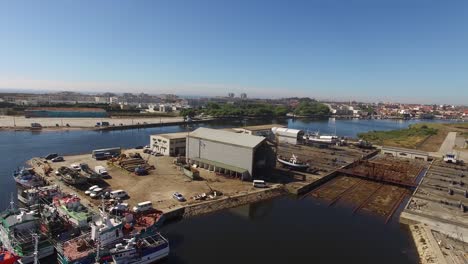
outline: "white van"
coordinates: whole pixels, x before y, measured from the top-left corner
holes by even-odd
[[[127,191],[121,190],[115,190],[117,191],[112,191],[110,194],[110,198],[114,199],[123,198],[129,195],[125,192]]]
[[[253,180],[253,187],[260,188],[266,188],[267,186],[267,185],[264,180]]]
[[[105,167],[101,166],[95,166],[94,171],[98,174],[102,176],[107,176],[108,174],[108,173]]]
[[[136,213],[138,213],[146,211],[153,209],[151,201],[147,201],[139,203],[137,205],[133,207],[133,211]]]

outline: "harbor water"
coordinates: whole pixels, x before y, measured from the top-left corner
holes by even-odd
[[[299,200],[294,197],[282,197],[276,199],[227,210],[170,224],[164,228],[163,232],[171,242],[171,256],[166,263],[238,263],[242,262],[279,263],[297,263],[301,262],[324,263],[417,263],[417,255],[408,232],[396,222],[385,225],[382,220],[371,216],[353,215],[343,208],[322,206],[318,201],[308,198]],[[133,130],[109,131],[55,131],[51,132],[11,131],[0,131],[0,208],[5,209],[8,205],[11,194],[16,192],[12,172],[30,158],[55,153],[63,155],[89,153],[94,149],[112,147],[128,148],[149,144],[149,135],[163,133],[189,131],[201,126],[216,128],[236,127],[276,122],[294,128],[325,133],[335,133],[339,136],[355,137],[359,133],[371,130],[387,130],[403,128],[420,121],[366,120],[289,120],[280,121],[268,120],[237,120],[219,121],[189,126],[171,126]]]

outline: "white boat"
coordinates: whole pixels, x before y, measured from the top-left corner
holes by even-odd
[[[125,244],[118,244],[112,249],[110,251],[114,264],[140,264],[153,263],[164,258],[168,256],[170,251],[169,243],[166,238],[158,233],[157,234],[140,239],[133,238],[126,240]]]
[[[278,162],[289,167],[297,169],[307,169],[309,166],[309,164],[307,164],[299,160],[298,159],[293,153],[291,157],[289,160],[287,160],[280,156],[277,158]]]
[[[340,139],[336,136],[332,135],[320,135],[319,132],[315,132],[317,133],[307,133],[306,135],[302,136],[306,143],[326,144],[336,144],[339,140]]]

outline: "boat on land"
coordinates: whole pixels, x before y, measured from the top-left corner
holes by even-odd
[[[320,135],[319,131],[314,133],[307,133],[307,134],[303,136],[303,138],[306,143],[315,144],[325,144],[329,145],[331,144],[335,144],[339,142],[339,138],[337,136],[333,135]]]
[[[115,264],[142,264],[153,263],[157,261],[167,257],[169,255],[170,249],[168,240],[158,233],[142,238],[133,237],[130,239],[126,239],[124,243],[117,244],[114,248],[110,250],[111,256],[112,254],[112,259]]]
[[[21,259],[17,262],[25,264],[33,263],[36,257],[40,259],[50,256],[54,253],[54,248],[45,235],[40,232],[40,218],[35,211],[30,211],[15,208],[13,202],[11,207],[0,214],[0,241],[4,248],[11,253]]]
[[[79,172],[63,166],[58,169],[58,171],[62,176],[62,180],[66,183],[70,185],[79,185],[83,184],[87,182],[87,178],[81,175]]]
[[[277,158],[278,162],[279,162],[284,165],[291,168],[300,170],[303,169],[307,169],[309,166],[309,164],[303,162],[298,159],[296,155],[292,154],[291,158],[290,159],[286,159],[281,156],[280,156]]]

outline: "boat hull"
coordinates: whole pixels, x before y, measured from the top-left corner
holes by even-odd
[[[304,170],[308,168],[310,166],[307,164],[300,164],[292,163],[282,159],[278,158],[277,160],[282,164],[291,168],[299,170]]]

